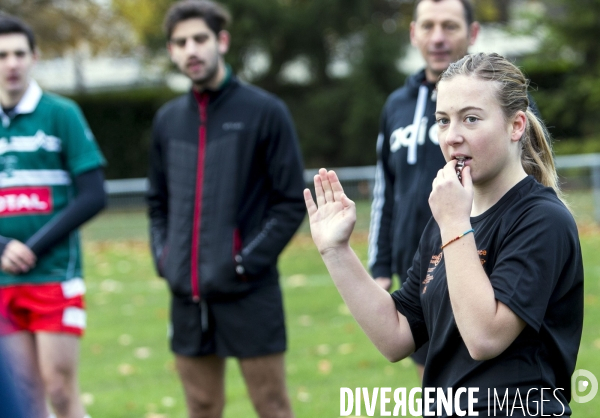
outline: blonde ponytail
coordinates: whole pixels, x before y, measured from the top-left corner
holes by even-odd
[[[550,145],[550,136],[543,122],[528,108],[526,112],[528,124],[527,132],[522,139],[522,152],[521,157],[522,165],[527,174],[533,175],[537,181],[546,186],[551,187],[560,195],[560,189],[552,152]]]

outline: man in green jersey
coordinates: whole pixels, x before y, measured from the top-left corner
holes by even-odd
[[[0,342],[11,355],[15,376],[34,418],[48,418],[47,400],[57,418],[84,418],[86,413],[80,400],[77,379],[79,340],[85,327],[84,294],[85,290],[81,269],[81,257],[77,227],[100,211],[105,206],[106,198],[103,186],[103,157],[78,106],[70,100],[43,92],[30,75],[37,58],[34,35],[30,28],[19,19],[6,15],[0,16]]]

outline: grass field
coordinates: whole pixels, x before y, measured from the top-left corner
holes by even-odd
[[[84,240],[88,312],[88,330],[82,344],[80,379],[84,401],[93,418],[148,418],[185,417],[185,406],[181,389],[167,344],[168,295],[165,283],[156,276],[152,267],[146,239],[147,222],[143,212],[106,212],[88,224],[83,230]],[[303,226],[282,256],[280,262],[288,328],[287,374],[289,391],[297,418],[338,418],[340,409],[340,387],[411,387],[419,386],[412,363],[408,359],[395,364],[388,363],[372,346],[349,314],[331,281],[309,236],[307,226]],[[581,239],[584,256],[586,283],[584,334],[577,366],[600,376],[600,230],[590,223],[589,199],[582,196],[571,196],[570,201],[581,224]],[[226,418],[257,417],[251,406],[236,362],[230,360],[227,371],[227,393]],[[353,246],[361,259],[365,260],[369,206],[360,202],[357,230],[353,238]],[[572,403],[574,417],[595,418],[600,411],[600,395],[587,404]]]

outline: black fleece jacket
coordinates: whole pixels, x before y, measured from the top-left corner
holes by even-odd
[[[304,187],[302,162],[294,126],[288,111],[282,101],[259,88],[242,83],[232,75],[218,91],[190,92],[164,105],[154,119],[150,160],[148,201],[153,255],[158,273],[166,278],[174,294],[192,297],[195,301],[227,298],[244,293],[258,286],[278,281],[276,264],[278,256],[302,222],[305,212],[302,192]]]

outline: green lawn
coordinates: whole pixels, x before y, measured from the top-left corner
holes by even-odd
[[[146,239],[147,222],[143,212],[106,212],[84,227],[84,240],[88,313],[88,330],[82,344],[80,379],[84,400],[91,415],[95,418],[131,417],[150,418],[185,417],[185,407],[181,389],[167,344],[168,295],[165,283],[154,274]],[[322,262],[309,237],[307,228],[304,224],[300,232],[282,255],[280,265],[287,317],[289,348],[287,356],[288,386],[297,418],[326,418],[339,416],[340,400],[340,387],[408,387],[419,386],[415,372],[409,360],[391,365],[374,349],[348,312],[327,274]],[[600,265],[600,230],[589,223],[587,214],[575,213],[582,222],[582,234],[586,279],[586,311],[584,335],[577,367],[589,370],[600,377]],[[225,414],[226,418],[255,417],[236,363],[230,360],[227,373],[227,404]],[[366,243],[369,207],[367,203],[359,203],[359,220],[352,244],[361,259],[366,260]],[[572,404],[575,417],[596,417],[600,407],[600,395],[588,404]],[[576,197],[578,201],[577,205],[587,206],[584,197]]]

